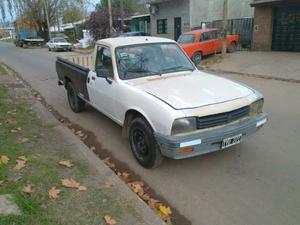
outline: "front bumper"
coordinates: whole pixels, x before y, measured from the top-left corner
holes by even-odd
[[[155,133],[156,140],[160,147],[162,154],[167,157],[175,159],[180,159],[192,157],[216,151],[221,149],[222,141],[227,138],[232,137],[236,135],[242,134],[241,142],[247,139],[266,123],[268,117],[267,113],[262,113],[254,117],[240,121],[240,122],[228,125],[218,128],[202,132],[190,134],[185,136],[168,136]],[[181,149],[191,147],[194,149],[190,152],[182,152]]]

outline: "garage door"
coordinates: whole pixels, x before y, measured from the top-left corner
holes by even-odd
[[[277,51],[295,51],[300,52],[300,5],[296,5],[291,7],[282,7],[274,8],[273,19],[274,17],[273,26],[273,33],[272,50]]]

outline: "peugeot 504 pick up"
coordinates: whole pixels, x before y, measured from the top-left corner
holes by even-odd
[[[264,99],[261,93],[247,86],[222,77],[209,74],[198,69],[175,41],[167,39],[154,37],[120,37],[99,40],[92,55],[67,56],[66,58],[57,58],[56,65],[59,85],[63,85],[66,89],[70,108],[76,113],[84,110],[86,104],[89,104],[121,126],[123,130],[122,136],[128,138],[133,154],[139,163],[146,168],[152,168],[158,166],[164,158],[181,159],[192,157],[228,148],[244,141],[261,128],[267,121],[267,115],[263,110]]]

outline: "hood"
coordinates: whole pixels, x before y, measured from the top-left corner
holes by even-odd
[[[56,42],[53,44],[57,45],[61,45],[65,46],[68,45],[72,45],[70,43],[66,42]]]
[[[193,72],[182,72],[175,74],[162,75],[162,77],[157,76],[153,77],[154,76],[139,79],[131,80],[128,83],[160,99],[171,106],[176,109],[188,109],[193,108],[230,101],[248,96],[254,93],[252,90],[242,85],[221,77],[211,75],[197,70]]]

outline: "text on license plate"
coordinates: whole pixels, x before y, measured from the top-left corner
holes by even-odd
[[[240,134],[227,138],[223,139],[221,148],[223,149],[229,147],[240,143],[241,142],[242,134]]]

